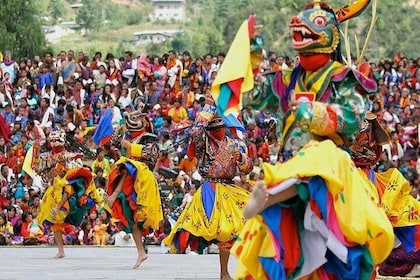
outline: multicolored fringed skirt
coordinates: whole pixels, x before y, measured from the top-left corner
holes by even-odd
[[[394,235],[392,226],[380,205],[373,185],[354,165],[347,153],[336,147],[332,141],[327,140],[322,142],[312,141],[287,162],[273,166],[268,164],[264,165],[265,181],[269,189],[290,178],[301,179],[302,183],[295,185],[298,195],[287,201],[269,207],[260,214],[248,221],[230,252],[238,258],[238,265],[234,279],[256,279],[260,280],[273,279],[370,279],[375,270],[375,266],[383,262],[391,251],[394,243]]]
[[[194,195],[189,205],[183,211],[177,220],[170,233],[162,242],[171,247],[171,252],[185,252],[187,240],[192,236],[202,238],[209,242],[218,243],[220,250],[229,250],[233,242],[237,237],[242,229],[246,221],[243,215],[244,208],[249,198],[249,192],[241,188],[228,184],[205,181]]]
[[[163,219],[163,214],[159,190],[156,180],[153,174],[144,163],[123,157],[122,156],[110,172],[108,184],[108,194],[111,195],[117,187],[121,176],[121,167],[125,168],[128,174],[122,183],[122,190],[112,206],[112,216],[120,230],[131,233],[133,226],[137,225],[142,230],[154,229],[155,230],[159,229],[160,223]]]

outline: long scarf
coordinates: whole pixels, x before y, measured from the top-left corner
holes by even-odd
[[[9,66],[15,63],[15,61],[10,59],[11,60],[5,60],[7,59],[3,60],[3,64],[6,64],[4,65]]]

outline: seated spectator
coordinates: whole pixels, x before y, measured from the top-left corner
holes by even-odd
[[[107,244],[114,244],[115,240],[115,235],[118,231],[118,229],[111,219],[111,215],[106,211],[103,209],[102,209],[99,214],[99,216],[103,221],[103,223],[107,225],[107,232],[109,235],[108,241]]]
[[[107,245],[109,239],[109,235],[107,232],[107,224],[105,224],[103,219],[100,217],[99,216],[96,220],[96,224],[93,229],[93,233],[94,243],[96,245],[104,246]]]
[[[161,151],[165,151],[167,152],[170,159],[171,159],[172,161],[175,156],[175,149],[172,140],[170,139],[170,135],[168,132],[164,132],[163,131],[161,140],[159,144],[159,147]]]
[[[89,220],[85,220],[82,222],[81,229],[78,234],[78,238],[81,245],[92,245],[94,244],[93,237],[93,228],[92,224]]]
[[[184,193],[182,188],[178,183],[174,183],[173,188],[173,196],[170,201],[169,204],[171,207],[176,208],[181,206],[184,197]]]
[[[35,194],[33,197],[32,201],[32,205],[30,207],[30,212],[33,216],[33,218],[35,218],[37,217],[40,210],[41,198],[39,194]]]
[[[155,166],[154,172],[157,173],[159,169],[160,168],[165,167],[163,168],[168,168],[173,169],[174,167],[173,161],[169,158],[169,156],[168,151],[161,151],[160,154],[159,158]]]
[[[32,143],[36,142],[40,144],[42,146],[46,141],[46,137],[44,131],[37,125],[35,123],[33,119],[29,119],[27,125],[25,129],[25,132],[29,142]]]
[[[185,108],[181,106],[182,102],[182,100],[178,98],[176,98],[173,106],[168,112],[168,116],[170,116],[171,117],[173,122],[177,124],[184,120],[187,120],[188,118],[188,114]]]
[[[13,228],[10,222],[8,222],[5,214],[4,213],[0,213],[0,246],[9,245],[12,243],[13,232]]]
[[[110,170],[110,164],[108,159],[106,158],[105,157],[105,153],[104,149],[100,148],[98,148],[97,151],[97,158],[93,161],[92,166],[92,171],[96,176],[99,169],[103,172],[103,177],[108,178],[108,177]]]
[[[34,245],[39,244],[43,241],[42,237],[44,236],[44,232],[43,231],[37,222],[33,220],[33,215],[29,212],[24,212],[22,216],[22,221],[23,221],[21,230],[21,234],[24,240],[23,241],[23,245]]]
[[[195,195],[196,189],[195,185],[191,185],[188,192],[184,195],[182,202],[180,206],[180,208],[184,208],[187,207],[192,200],[194,193]]]
[[[198,161],[196,157],[189,157],[188,154],[184,156],[184,157],[180,162],[178,166],[178,169],[183,171],[187,174],[191,175],[191,171],[192,172],[196,169]]]

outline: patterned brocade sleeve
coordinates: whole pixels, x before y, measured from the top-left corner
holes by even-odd
[[[353,140],[355,135],[359,130],[363,117],[366,113],[366,107],[364,97],[354,89],[354,84],[347,81],[344,81],[338,88],[335,98],[329,103],[325,103],[316,101],[310,102],[300,102],[299,107],[296,113],[296,120],[300,126],[300,127],[308,130],[315,135],[328,136],[334,133],[338,133],[343,135],[351,141]]]

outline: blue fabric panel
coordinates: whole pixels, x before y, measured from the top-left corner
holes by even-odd
[[[264,210],[261,214],[266,224],[269,228],[273,235],[276,240],[280,245],[281,250],[280,255],[283,256],[284,254],[283,247],[283,243],[280,231],[280,225],[281,221],[282,209],[280,205],[276,204],[271,206]],[[269,277],[269,279],[287,279],[282,256],[280,261],[278,262],[273,258],[268,258],[260,257],[259,259],[263,268],[265,272]]]
[[[325,182],[321,177],[317,176],[313,177],[311,177],[308,182],[308,186],[310,194],[311,199],[315,200],[318,206],[322,216],[324,220],[327,218],[327,199],[328,191]]]
[[[204,210],[208,219],[209,220],[210,220],[213,210],[215,202],[215,192],[210,183],[205,181],[201,187],[202,197],[202,202]]]
[[[412,252],[416,249],[415,246],[415,234],[417,230],[415,226],[409,226],[405,227],[398,227],[394,228],[394,232],[395,234],[401,242],[404,248],[407,252]]]

